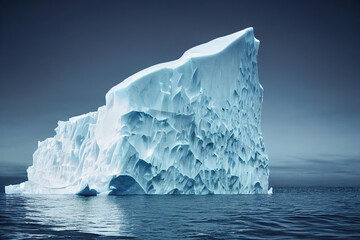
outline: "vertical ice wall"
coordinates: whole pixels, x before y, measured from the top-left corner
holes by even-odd
[[[268,158],[265,151],[260,129],[261,109],[263,97],[263,90],[258,80],[257,57],[259,41],[255,39],[252,27],[242,31],[220,38],[190,49],[178,60],[153,66],[135,74],[111,89],[106,95],[106,105],[101,107],[97,111],[72,118],[65,122],[59,122],[55,136],[40,143],[33,156],[33,166],[28,168],[28,181],[17,185],[6,186],[6,193],[79,193],[87,195],[94,195],[100,193],[125,194],[137,193],[160,194],[208,194],[267,193],[268,185]]]

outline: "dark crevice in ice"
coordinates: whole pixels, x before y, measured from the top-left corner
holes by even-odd
[[[119,175],[121,176],[114,177],[111,181],[109,185],[109,186],[112,191],[108,194],[113,195],[121,195],[140,194],[145,194],[145,192],[135,179],[130,176],[126,175]]]

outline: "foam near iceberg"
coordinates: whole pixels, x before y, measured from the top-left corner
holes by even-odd
[[[213,194],[268,193],[268,158],[265,152],[260,126],[263,90],[258,80],[257,57],[259,42],[254,36],[253,29],[249,28],[230,35],[216,39],[186,51],[178,60],[156,65],[136,73],[112,88],[106,95],[106,104],[94,112],[71,118],[67,121],[59,121],[55,136],[38,143],[38,147],[33,156],[33,165],[27,169],[28,181],[15,185],[6,186],[5,193],[46,194],[71,194],[94,195],[101,193],[120,194]]]

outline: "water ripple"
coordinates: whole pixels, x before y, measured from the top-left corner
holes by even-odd
[[[95,239],[210,239],[262,239],[266,238],[279,239],[317,239],[321,238],[332,239],[360,239],[360,188],[280,188],[274,190],[274,195],[218,195],[196,196],[160,196],[150,195],[128,196],[108,196],[86,197],[67,195],[0,195],[0,238],[9,239],[46,239],[50,238]]]

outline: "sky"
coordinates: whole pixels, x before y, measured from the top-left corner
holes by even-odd
[[[32,154],[36,150],[38,142],[53,136],[57,121],[92,111],[105,104],[105,94],[110,88],[138,71],[155,64],[177,59],[189,48],[252,26],[260,43],[258,59],[260,81],[264,89],[264,99],[262,115],[262,130],[269,159],[271,186],[360,186],[360,41],[360,3],[355,1],[136,1],[1,1],[0,10],[0,179],[10,181],[26,177],[26,168],[32,164]]]

